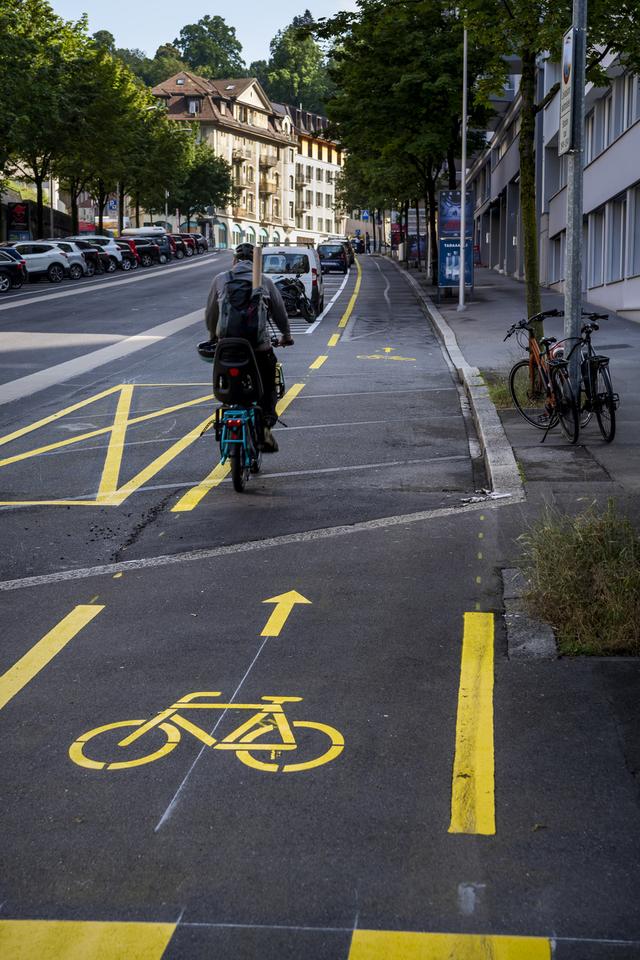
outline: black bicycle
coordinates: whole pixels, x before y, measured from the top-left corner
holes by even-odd
[[[599,320],[608,320],[608,314],[584,313],[585,322],[581,328],[581,334],[567,356],[568,361],[576,350],[580,349],[580,389],[579,402],[580,424],[581,428],[587,426],[594,414],[603,438],[608,444],[614,440],[616,429],[616,410],[619,405],[619,395],[613,391],[608,357],[597,354],[593,347],[591,339],[592,333],[599,330]]]

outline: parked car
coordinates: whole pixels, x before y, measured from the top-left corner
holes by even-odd
[[[103,263],[104,255],[103,251],[98,247],[83,239],[77,239],[73,241],[75,245],[81,252],[86,264],[88,276],[92,276],[97,273],[104,273],[104,267]]]
[[[159,251],[159,262],[162,263],[170,262],[172,255],[172,248],[166,231],[163,227],[155,226],[138,228],[125,228],[122,232],[122,239],[136,238],[143,238],[148,239],[157,244]]]
[[[88,274],[88,270],[86,261],[80,248],[74,242],[66,240],[60,240],[56,238],[52,238],[43,242],[52,243],[67,254],[69,262],[69,275],[72,279],[77,280]]]
[[[194,235],[187,233],[181,233],[180,235],[187,247],[186,252],[186,256],[190,257],[197,253],[197,243],[195,239]]]
[[[187,245],[180,235],[170,234],[169,238],[175,246],[174,255],[176,259],[180,260],[187,256]]]
[[[18,241],[11,245],[25,261],[29,279],[40,279],[47,276],[51,282],[60,283],[69,273],[69,260],[67,254],[52,243],[40,241]]]
[[[90,247],[94,249],[98,255],[100,266],[98,272],[105,273],[113,273],[117,269],[113,256],[102,246],[93,242],[93,240],[88,241]]]
[[[18,259],[5,250],[0,250],[0,293],[6,292],[12,288],[16,289],[21,287],[26,279],[26,265],[22,256]]]
[[[329,236],[327,242],[332,243],[340,242],[344,246],[347,254],[348,265],[351,266],[355,264],[355,256],[354,247],[351,241],[346,236]]]
[[[135,270],[140,264],[140,256],[133,242],[123,241],[117,240],[117,244],[122,253],[122,257],[121,270],[126,271]]]
[[[155,263],[161,263],[161,251],[157,242],[149,237],[132,237],[133,242],[140,257],[142,266],[148,267]]]
[[[203,234],[199,232],[193,232],[189,234],[196,242],[197,251],[200,253],[204,253],[208,251],[209,245],[207,238]]]
[[[310,247],[282,247],[266,246],[262,248],[263,262],[263,272],[268,275],[274,282],[283,277],[299,277],[305,288],[306,295],[311,302],[317,316],[324,308],[324,291],[319,259],[316,250]]]
[[[319,243],[317,250],[319,256],[322,273],[328,273],[332,271],[337,271],[346,274],[349,268],[349,264],[347,252],[343,244],[339,242]]]
[[[95,234],[84,234],[80,237],[66,237],[67,240],[75,241],[78,239],[84,239],[102,248],[108,253],[112,261],[112,265],[107,272],[114,272],[120,266],[122,258],[120,249],[118,247],[114,238]]]

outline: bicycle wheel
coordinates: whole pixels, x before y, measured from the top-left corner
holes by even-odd
[[[235,449],[233,449],[229,456],[233,486],[236,492],[243,492],[245,488],[247,479],[246,472],[243,462],[243,452],[238,444],[234,444]]]
[[[575,444],[578,440],[580,425],[580,418],[574,392],[565,368],[551,369],[551,382],[555,401],[556,415],[562,430],[571,444]]]
[[[596,418],[603,438],[608,444],[614,439],[616,427],[615,410],[615,405],[610,374],[608,366],[600,365],[597,370],[595,408]]]
[[[528,359],[523,359],[515,364],[511,370],[509,377],[509,389],[516,409],[525,420],[539,429],[546,430],[549,426],[549,415],[546,408],[547,400],[547,392],[539,370],[537,366],[533,366],[533,376]]]
[[[94,760],[84,755],[84,747],[90,741],[103,734],[126,727],[139,727],[148,720],[129,720],[116,722],[104,725],[89,731],[72,743],[69,749],[69,757],[76,764],[83,767],[96,770],[111,770],[131,768],[147,764],[164,757],[176,747],[180,740],[180,730],[171,724],[162,722],[152,729],[161,729],[165,736],[165,742],[151,753],[135,757],[129,760],[110,761],[106,760]],[[110,750],[112,757],[118,747],[118,742],[112,736],[110,746]],[[129,752],[133,753],[136,748],[131,747]]]
[[[260,756],[264,756],[265,751],[256,752],[255,756],[251,750],[237,750],[236,755],[239,760],[250,767],[267,772],[298,772],[311,769],[327,763],[338,757],[344,748],[344,738],[336,729],[324,724],[308,721],[293,721],[291,726],[297,729],[311,730],[316,731],[329,739],[330,743],[327,749],[318,756],[311,760],[291,763],[282,763],[279,758],[275,760],[272,753],[270,762],[258,759]],[[278,731],[275,724],[263,724],[248,733],[244,740],[255,741],[258,737]],[[282,757],[286,759],[293,751],[282,751]],[[300,743],[295,748],[300,750]],[[314,737],[314,742],[319,738]]]

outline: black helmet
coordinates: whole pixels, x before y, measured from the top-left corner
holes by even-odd
[[[235,256],[238,261],[253,261],[254,246],[250,243],[240,243],[235,250]]]

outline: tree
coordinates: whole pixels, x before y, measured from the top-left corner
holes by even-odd
[[[290,25],[276,34],[270,45],[270,58],[260,79],[272,99],[295,105],[302,104],[303,108],[312,112],[324,113],[326,102],[333,91],[333,85],[329,77],[327,66],[327,58],[321,46],[315,42],[311,33],[315,22],[308,9],[303,16],[295,17]],[[254,65],[261,68],[265,61],[260,61]]]
[[[113,34],[106,30],[100,30],[92,33],[92,38],[96,45],[113,55],[116,51],[116,43]]]
[[[236,36],[235,28],[228,26],[223,18],[219,16],[210,17],[206,15],[195,24],[186,25],[181,30],[178,38],[174,39],[174,45],[183,59],[195,70],[206,73],[209,78],[218,78],[244,76],[245,66],[241,56],[242,47]]]
[[[553,3],[528,0],[465,0],[463,8],[471,35],[477,36],[493,54],[478,92],[479,97],[502,89],[506,74],[505,56],[516,55],[521,63],[521,125],[519,137],[520,177],[520,204],[523,232],[527,309],[529,317],[541,310],[538,252],[538,228],[536,215],[535,134],[537,116],[557,93],[558,85],[554,85],[542,99],[537,97],[537,64],[540,57],[549,56],[554,60],[560,60],[562,37],[573,21],[571,0],[557,0]],[[599,86],[609,83],[601,68],[604,57],[612,50],[621,52],[621,62],[636,71],[640,70],[640,8],[636,0],[621,0],[613,5],[607,0],[588,0],[587,78]],[[537,336],[542,336],[542,323],[536,329]]]
[[[194,145],[191,158],[182,182],[175,185],[170,194],[171,206],[179,209],[183,217],[190,221],[196,212],[203,211],[210,206],[223,206],[230,202],[233,193],[232,169],[223,157],[217,156],[206,143]]]

